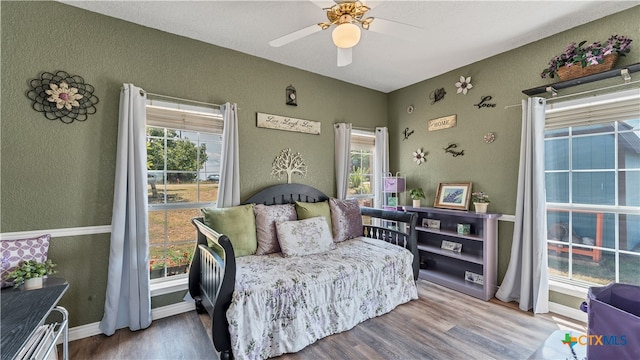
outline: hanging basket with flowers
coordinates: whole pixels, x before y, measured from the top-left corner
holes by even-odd
[[[541,75],[542,79],[548,77],[553,78],[557,76],[564,81],[605,71],[612,69],[619,56],[625,56],[625,54],[630,52],[630,44],[632,40],[624,36],[616,35],[612,35],[606,43],[596,42],[585,47],[586,41],[583,41],[578,44],[574,43],[569,44],[563,53],[550,59],[547,68],[542,71]]]

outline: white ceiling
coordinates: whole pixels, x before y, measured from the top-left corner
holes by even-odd
[[[363,31],[361,41],[353,50],[353,63],[345,67],[336,67],[337,51],[331,40],[331,29],[319,32],[278,48],[267,45],[271,40],[327,19],[319,4],[331,5],[332,1],[321,0],[275,1],[74,1],[62,0],[61,2],[91,11],[253,55],[276,62],[387,93],[577,26],[640,4],[640,1],[418,1],[368,1],[367,5],[375,6],[366,16],[378,17],[420,27],[409,37],[402,39],[370,31]],[[550,49],[549,58],[564,49]],[[606,39],[574,39],[593,41]]]

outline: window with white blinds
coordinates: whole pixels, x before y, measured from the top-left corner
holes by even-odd
[[[548,103],[546,113],[545,128],[550,129],[565,128],[570,126],[595,124],[637,119],[640,113],[640,89],[634,89],[632,90],[596,96],[588,99],[581,99],[556,103]]]

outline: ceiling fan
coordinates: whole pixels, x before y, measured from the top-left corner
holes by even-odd
[[[360,42],[361,32],[360,27],[365,30],[392,35],[402,38],[407,37],[411,32],[421,28],[410,25],[376,17],[365,17],[366,13],[371,10],[371,6],[367,6],[361,1],[355,1],[351,0],[343,1],[336,0],[336,2],[333,6],[324,8],[328,21],[312,25],[280,37],[269,42],[272,47],[279,47],[300,39],[322,30],[326,30],[331,27],[335,26],[332,32],[332,39],[337,48],[337,66],[342,67],[351,64],[352,60],[352,48]],[[322,7],[319,0],[313,2]]]

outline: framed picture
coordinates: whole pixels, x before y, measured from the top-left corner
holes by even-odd
[[[469,202],[471,194],[472,182],[466,183],[439,183],[435,200],[434,207],[439,208],[444,208],[460,210],[468,210]]]

